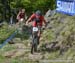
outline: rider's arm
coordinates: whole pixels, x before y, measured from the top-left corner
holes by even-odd
[[[30,18],[27,20],[26,24],[28,24],[35,16],[33,13]]]
[[[26,22],[27,25],[31,20],[31,18],[29,18]]]
[[[19,17],[20,13],[21,12],[19,12],[16,19],[19,20],[20,19],[20,15]]]
[[[44,18],[44,24],[46,24],[46,20]]]
[[[43,16],[43,20],[45,27],[47,23],[45,19],[44,18]]]

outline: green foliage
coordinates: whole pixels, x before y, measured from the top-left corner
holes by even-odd
[[[0,43],[1,43],[9,37],[14,31],[14,29],[8,29],[8,25],[7,24],[3,26],[0,28]]]
[[[48,41],[48,42],[52,41],[55,37],[53,32],[51,30],[47,29],[46,28],[46,32],[45,30],[42,34],[43,41]]]
[[[25,8],[28,15],[30,15],[30,14],[38,9],[39,9],[44,13],[49,9],[54,9],[55,7],[55,0],[8,0],[0,2],[0,9],[1,7],[0,13],[2,14],[3,13],[2,17],[3,15],[3,19],[7,19],[6,17],[7,13],[10,17],[11,14],[11,10],[13,9],[17,9],[16,10],[20,8]]]

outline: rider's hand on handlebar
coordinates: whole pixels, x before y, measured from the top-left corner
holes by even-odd
[[[45,23],[44,25],[45,29],[47,27],[47,23]]]
[[[47,23],[45,24],[44,25],[42,28],[44,31],[46,29],[47,25]]]
[[[45,27],[47,27],[48,23],[46,21]]]
[[[45,24],[42,28],[42,30],[45,30],[46,29],[46,25]]]

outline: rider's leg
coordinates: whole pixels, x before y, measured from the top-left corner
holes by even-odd
[[[41,35],[41,31],[38,31],[38,46],[39,44],[40,40],[39,42]]]
[[[38,35],[38,46],[39,44],[40,40],[39,42],[41,35],[41,26],[37,27],[39,28]]]

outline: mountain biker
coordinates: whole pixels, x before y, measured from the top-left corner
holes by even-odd
[[[17,18],[18,22],[17,24],[19,24],[22,28],[22,24],[25,20],[25,16],[26,12],[25,14],[25,9],[23,9],[19,10],[19,13],[17,14]]]
[[[36,27],[38,25],[40,26],[38,33],[38,43],[39,45],[39,41],[41,34],[41,28],[44,22],[44,25],[46,25],[46,22],[43,15],[42,14],[40,10],[37,10],[36,12],[32,14],[30,18],[26,21],[26,24],[27,26],[29,22],[32,22],[32,27]],[[37,23],[38,21],[38,24]]]

